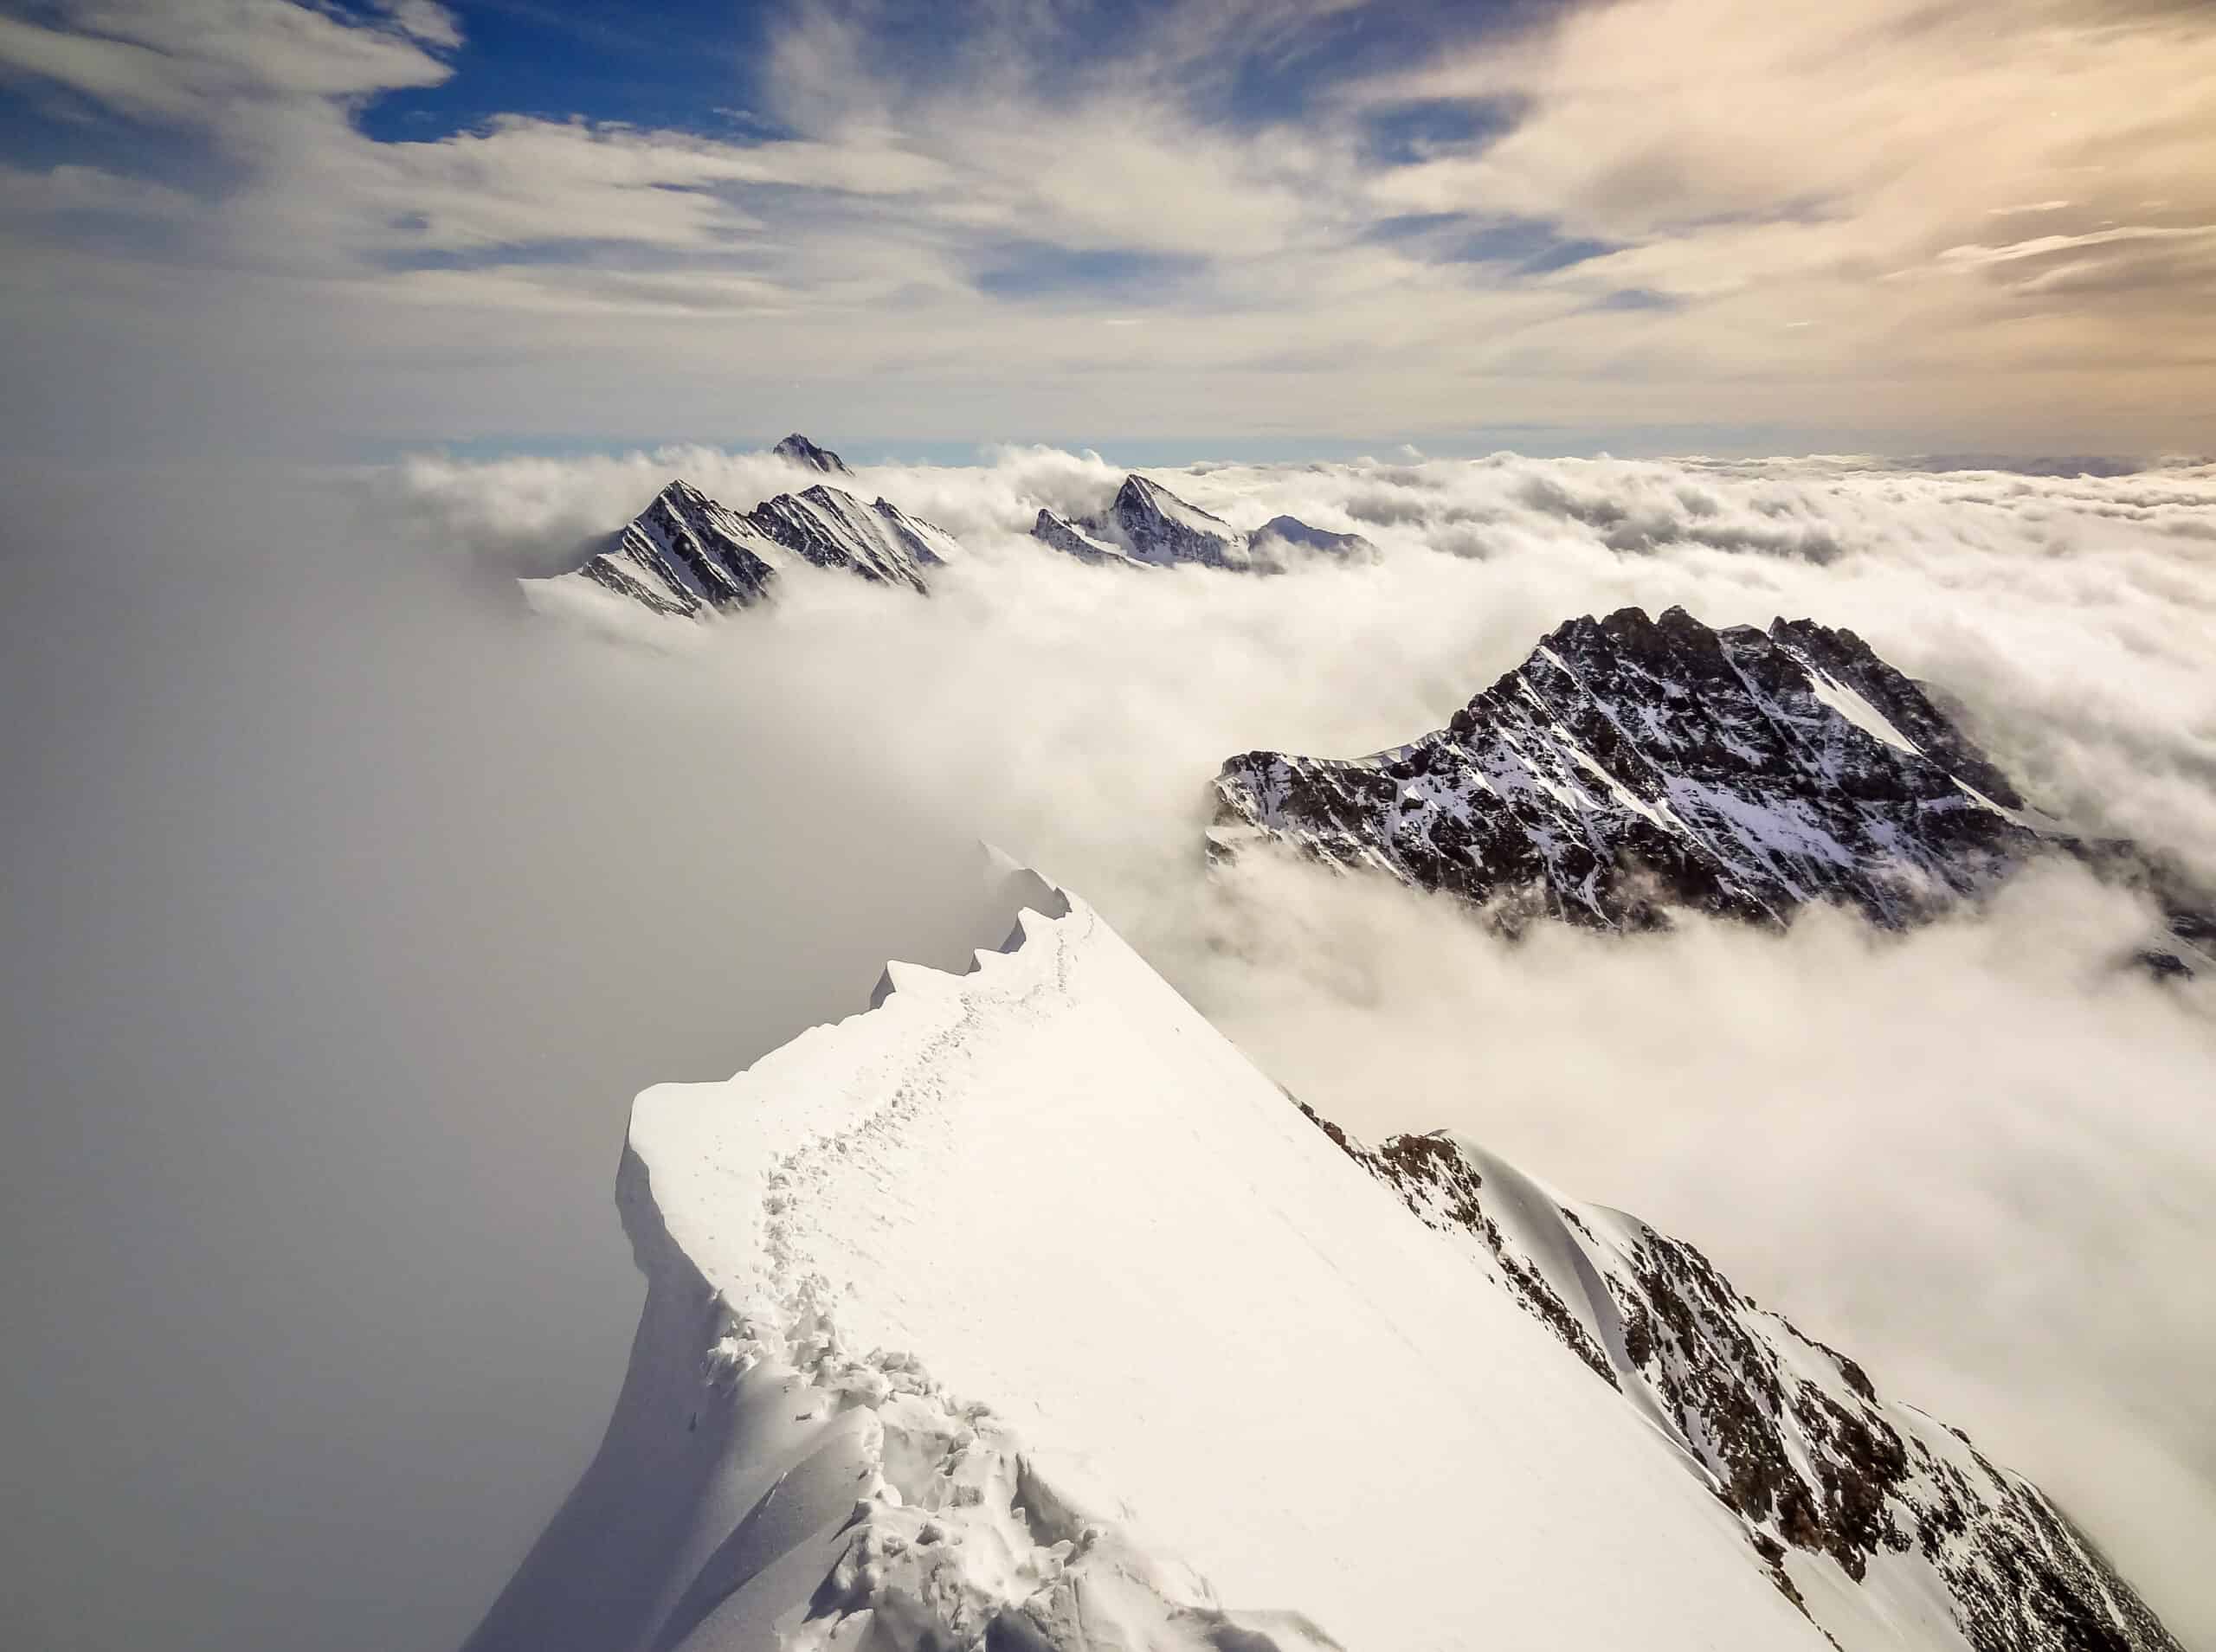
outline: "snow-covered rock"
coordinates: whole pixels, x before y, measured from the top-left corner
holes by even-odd
[[[818,445],[796,431],[776,443],[772,450],[774,453],[805,467],[828,474],[847,476],[854,474],[837,453]]]
[[[1128,474],[1106,511],[1074,519],[1042,508],[1031,531],[1040,542],[1090,562],[1135,564],[1154,567],[1187,564],[1261,572],[1283,572],[1292,554],[1365,558],[1375,556],[1375,547],[1359,535],[1330,533],[1281,515],[1253,534],[1241,532],[1147,478]]]
[[[961,977],[894,963],[866,1012],[808,1032],[725,1083],[660,1085],[636,1100],[617,1196],[649,1292],[615,1419],[585,1475],[470,1642],[471,1652],[753,1652],[753,1649],[1246,1652],[1493,1648],[2175,1649],[2150,1617],[2032,1489],[1923,1419],[1876,1401],[1857,1369],[1754,1309],[1693,1253],[1625,1217],[1570,1206],[1475,1150],[1420,1137],[1369,1153],[1312,1123],[1079,901],[1022,873],[1024,910],[1008,942]]]
[[[927,592],[927,572],[961,551],[947,532],[907,514],[881,498],[867,506],[841,490],[821,485],[769,499],[746,513],[734,512],[681,479],[671,482],[648,507],[578,569],[557,579],[587,581],[661,614],[688,616],[748,606],[770,595],[776,577],[800,564],[846,570],[867,580]]]
[[[2195,918],[2187,898],[2124,844],[2085,844],[2036,812],[1922,686],[1885,664],[1854,633],[1801,620],[1713,630],[1678,607],[1656,619],[1628,608],[1558,627],[1522,665],[1477,695],[1444,729],[1392,750],[1349,761],[1254,751],[1229,761],[1216,779],[1215,848],[1230,854],[1258,836],[1286,843],[1330,864],[1379,869],[1413,886],[1447,892],[1487,909],[1511,928],[1537,912],[1603,927],[1648,925],[1672,905],[1778,922],[1812,902],[1841,903],[1897,928],[1985,890],[2031,854],[2055,848],[2151,882],[2171,907],[2179,945],[2189,948]]]
[[[1739,1293],[1697,1249],[1620,1212],[1571,1201],[1471,1141],[1445,1133],[1395,1137],[1373,1152],[1319,1118],[1317,1125],[1500,1289],[1513,1296],[1679,1451],[1687,1469],[1737,1514],[1776,1584],[1844,1649],[1968,1645],[1976,1649],[2174,1648],[2159,1619],[2032,1483],[1993,1463],[1964,1433],[1878,1392],[1858,1363]]]

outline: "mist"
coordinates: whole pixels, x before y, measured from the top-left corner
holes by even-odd
[[[422,558],[352,512],[344,485],[261,473],[151,479],[27,504],[0,627],[7,751],[4,1044],[12,1087],[0,1160],[0,1284],[7,1316],[5,1615],[19,1645],[246,1649],[443,1647],[458,1644],[590,1452],[619,1380],[641,1293],[609,1199],[629,1096],[654,1077],[723,1077],[811,1023],[860,1010],[888,955],[950,964],[1005,935],[1010,914],[981,910],[970,841],[940,836],[870,768],[821,760],[778,719],[689,699],[638,656],[589,648],[531,620],[511,585]]]
[[[1261,747],[1347,755],[1423,734],[1572,614],[1681,602],[1713,624],[1810,614],[1959,695],[2000,762],[2072,821],[2216,868],[2216,692],[2203,657],[2216,580],[2206,466],[2095,479],[1916,472],[1838,460],[1744,466],[1421,460],[1161,472],[1179,492],[1246,527],[1283,511],[1376,541],[1381,561],[1265,579],[1080,568],[1021,537],[1036,508],[1091,509],[1123,474],[1097,455],[1008,449],[970,467],[867,466],[859,485],[959,533],[973,554],[924,601],[833,577],[791,581],[773,607],[707,627],[651,622],[591,592],[519,594],[680,473],[740,507],[801,479],[767,458],[692,449],[577,461],[421,460],[380,472],[181,474],[86,491],[53,476],[18,478],[0,660],[10,689],[6,1035],[22,1077],[4,1161],[6,1310],[39,1362],[10,1371],[10,1455],[40,1492],[10,1508],[8,1593],[36,1643],[244,1648],[453,1644],[469,1628],[589,1452],[615,1390],[639,1295],[609,1198],[628,1100],[648,1083],[730,1073],[807,1024],[860,1008],[886,956],[949,965],[1007,925],[975,892],[973,841],[989,839],[1085,896],[1279,1080],[1356,1133],[1462,1128],[1575,1196],[1622,1205],[1701,1244],[1729,1276],[2058,1494],[2188,1642],[2216,1629],[2197,1557],[2216,1536],[2216,1304],[2202,1275],[2216,1203],[2209,987],[2162,987],[2109,968],[2149,915],[2075,876],[2026,877],[1989,911],[1902,939],[1816,917],[1780,938],[1700,924],[1634,942],[1549,933],[1508,948],[1443,902],[1264,858],[1209,872],[1207,781],[1226,756]]]

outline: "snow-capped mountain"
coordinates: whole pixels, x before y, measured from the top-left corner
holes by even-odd
[[[1990,1462],[1965,1435],[1879,1393],[1858,1363],[1741,1295],[1697,1249],[1619,1211],[1571,1202],[1472,1142],[1445,1133],[1395,1137],[1373,1152],[1303,1108],[1329,1136],[1541,1321],[1631,1409],[1654,1424],[1740,1519],[1778,1585],[1845,1646],[1863,1643],[1861,1617],[1896,1622],[1900,1606],[1938,1593],[1959,1636],[1975,1648],[2174,1647],[2158,1619],[2036,1486]],[[1934,1620],[1920,1626],[1945,1645],[1947,1624]]]
[[[851,477],[854,473],[839,454],[814,442],[796,431],[776,443],[771,451],[776,454],[803,466],[828,474]]]
[[[1774,922],[1813,902],[1839,902],[1896,928],[1987,888],[2031,854],[2052,848],[2160,881],[2126,844],[2084,844],[2036,812],[1922,687],[1884,663],[1855,633],[1802,620],[1714,630],[1676,607],[1658,619],[1628,609],[1569,621],[1437,731],[1403,747],[1350,761],[1255,751],[1229,761],[1216,779],[1215,847],[1227,853],[1258,836],[1285,842],[1331,864],[1379,868],[1408,884],[1486,906],[1511,928],[1536,912],[1607,927],[1650,924],[1670,905]],[[2198,923],[2181,895],[2161,886],[2182,947]]]
[[[797,494],[779,494],[745,513],[734,512],[681,479],[671,482],[650,505],[578,569],[557,579],[588,581],[658,614],[686,616],[747,606],[768,595],[777,575],[798,563],[848,571],[866,580],[928,591],[927,571],[961,552],[950,534],[907,514],[881,498],[867,506],[841,490],[820,484]]]
[[[1032,529],[1034,537],[1088,562],[1164,566],[1189,563],[1209,567],[1270,572],[1283,570],[1288,549],[1344,557],[1370,557],[1375,549],[1359,535],[1330,533],[1282,515],[1253,534],[1243,533],[1145,477],[1128,474],[1106,511],[1073,519],[1041,508]]]
[[[1016,873],[1023,910],[1008,942],[960,976],[894,963],[866,1012],[808,1032],[725,1083],[660,1085],[635,1102],[617,1199],[649,1292],[616,1412],[592,1465],[469,1643],[472,1652],[935,1649],[1321,1652],[1323,1649],[1607,1647],[2176,1652],[2158,1622],[2037,1491],[1922,1415],[1878,1398],[1858,1367],[1754,1308],[1693,1250],[1617,1213],[1572,1205],[1476,1148],[1438,1137],[1398,1138],[1372,1154],[1307,1118],[1078,900]]]

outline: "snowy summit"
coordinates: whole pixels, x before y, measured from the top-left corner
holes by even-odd
[[[851,477],[854,473],[838,453],[818,445],[796,431],[782,440],[771,449],[774,453],[802,466],[828,474]]]
[[[894,963],[867,1012],[808,1032],[725,1083],[660,1085],[636,1100],[617,1199],[649,1291],[627,1378],[599,1455],[470,1642],[469,1652],[924,1652],[927,1649],[1227,1652],[1544,1647],[1949,1652],[2179,1652],[2161,1625],[2042,1495],[1942,1424],[1880,1397],[1858,1366],[1743,1299],[1700,1254],[1627,1216],[1569,1202],[1466,1142],[1401,1137],[1370,1153],[1292,1102],[1076,898],[1017,873],[1015,931],[963,976]]]

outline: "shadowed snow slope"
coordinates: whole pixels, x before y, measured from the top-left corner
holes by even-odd
[[[1772,1542],[1717,1493],[1698,1424],[1635,1403],[1468,1236],[1409,1214],[1420,1200],[1322,1133],[1084,905],[1033,880],[1015,935],[963,977],[892,964],[869,1012],[807,1032],[726,1083],[658,1086],[636,1101],[618,1196],[649,1293],[623,1394],[596,1460],[471,1642],[471,1649],[1047,1648],[1811,1647],[1826,1644],[1963,1647],[1943,1583],[1911,1554],[1856,1583],[1821,1546],[1791,1561],[1806,1609],[1782,1585]]]

